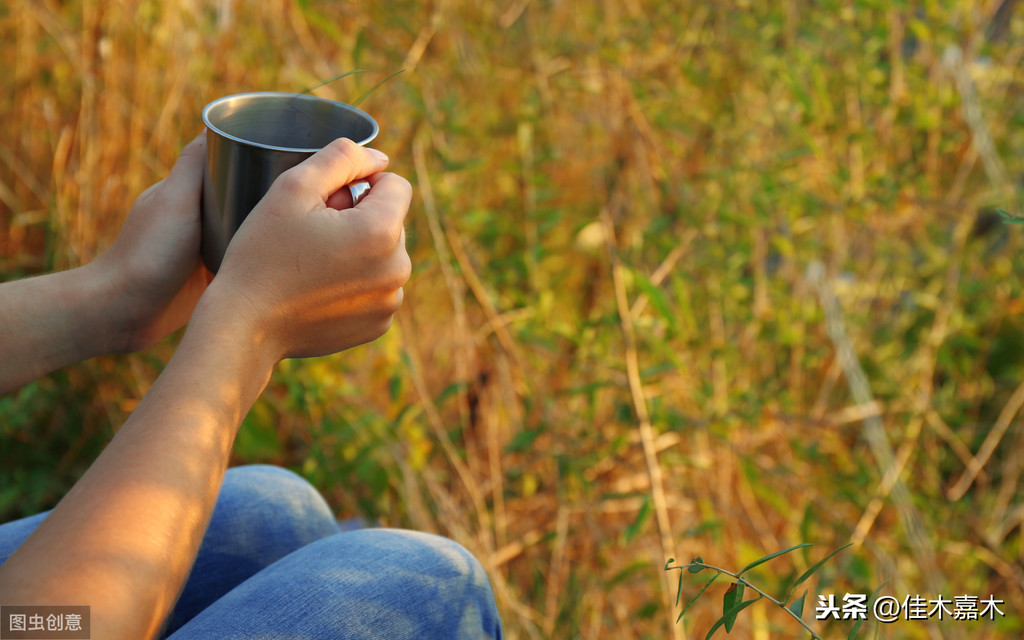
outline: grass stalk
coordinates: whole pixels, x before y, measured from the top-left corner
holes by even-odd
[[[933,542],[925,533],[920,514],[912,502],[909,491],[896,469],[897,461],[879,416],[866,416],[863,420],[865,437],[871,449],[882,478],[881,485],[890,485],[884,479],[892,473],[891,491],[879,494],[890,495],[903,523],[906,535],[924,577],[925,586],[934,593],[940,593],[945,582],[936,564]],[[827,332],[837,352],[839,361],[855,402],[860,405],[868,405],[875,402],[866,376],[854,351],[852,343],[846,331],[844,320],[834,292],[826,279],[824,266],[819,262],[811,265],[808,271],[808,279],[817,292],[825,314]],[[859,527],[853,539],[861,541],[867,536],[866,527]],[[880,502],[869,509],[876,512],[880,507]]]
[[[602,220],[605,227],[606,246],[611,268],[617,310],[624,343],[624,356],[630,393],[637,420],[637,429],[644,455],[645,464],[649,479],[661,551],[664,559],[670,556],[674,538],[670,521],[665,493],[662,468],[658,460],[654,431],[650,418],[642,379],[640,373],[639,357],[634,326],[624,278],[624,268],[618,253],[612,214],[607,207],[602,212]],[[679,639],[686,637],[682,625],[675,624],[669,606],[668,621],[674,638]],[[664,598],[667,605],[672,601],[672,582],[666,573],[664,580]]]

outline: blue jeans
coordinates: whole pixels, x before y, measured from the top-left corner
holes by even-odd
[[[325,501],[307,482],[289,471],[269,466],[248,466],[228,470],[211,522],[178,603],[166,621],[164,637],[173,640],[201,638],[232,639],[361,639],[365,638],[412,639],[501,639],[502,633],[492,590],[482,567],[470,553],[454,542],[438,536],[411,531],[369,528],[342,532]],[[0,525],[0,563],[4,562],[45,517],[46,513]]]

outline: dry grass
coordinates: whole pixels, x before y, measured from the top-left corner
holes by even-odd
[[[702,638],[721,612],[722,589],[712,588],[680,624],[666,555],[734,568],[802,541],[816,545],[759,567],[752,578],[775,593],[836,546],[855,541],[809,582],[807,619],[818,594],[883,591],[893,595],[996,595],[1007,616],[995,622],[899,623],[878,628],[879,637],[991,638],[1020,636],[1024,610],[1021,379],[1024,369],[1024,301],[1017,229],[996,221],[987,207],[1013,207],[1013,183],[1022,172],[1022,21],[1014,16],[1004,39],[985,39],[998,3],[936,2],[917,12],[880,2],[583,3],[512,0],[487,7],[452,1],[386,4],[273,0],[70,2],[16,0],[0,7],[2,109],[0,149],[0,259],[5,273],[18,275],[85,263],[112,240],[135,195],[167,172],[181,146],[199,130],[201,105],[219,96],[245,90],[297,90],[351,68],[369,70],[317,90],[318,95],[351,100],[398,68],[407,69],[361,105],[381,121],[379,146],[417,187],[408,234],[416,270],[394,330],[375,345],[332,358],[284,364],[248,420],[236,450],[239,461],[271,461],[295,467],[322,488],[341,515],[368,514],[386,524],[438,531],[469,546],[489,567],[510,638]],[[51,502],[83,463],[106,425],[120,425],[174,346],[172,339],[149,354],[87,363],[4,401],[5,436],[61,469],[53,478],[12,467],[1,506],[13,515]],[[733,634],[750,638],[798,637],[798,627],[784,614],[760,602],[742,613]],[[943,63],[943,52],[954,43],[962,49],[964,76]],[[839,621],[821,632],[845,637],[851,625]]]

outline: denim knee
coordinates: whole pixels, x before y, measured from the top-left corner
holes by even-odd
[[[307,481],[285,469],[264,465],[235,467],[227,471],[216,505],[195,562],[177,603],[166,623],[165,632],[171,633],[226,593],[281,558],[312,542],[339,533],[338,525],[329,507],[321,496]]]
[[[482,565],[463,546],[440,536],[411,531],[387,529],[363,529],[322,539],[295,552],[257,574],[197,616],[173,638],[218,637],[227,640],[253,637],[258,629],[263,637],[363,639],[384,637],[396,640],[409,638],[501,639],[502,630],[492,590]]]
[[[473,638],[501,638],[500,622],[492,589],[484,568],[473,554],[457,542],[441,536],[417,531],[397,529],[364,529],[320,541],[320,545],[336,544],[340,552],[348,548],[360,548],[365,555],[379,554],[379,570],[375,578],[379,589],[407,595],[411,604],[419,600],[426,604],[412,607],[425,621],[433,615],[435,627],[424,628],[422,632],[435,631],[454,621],[445,635],[432,637]]]
[[[257,538],[266,543],[268,534],[279,544],[294,548],[323,537],[337,533],[337,522],[329,506],[316,489],[303,478],[291,471],[270,465],[248,465],[229,469],[226,474],[220,496],[210,526],[230,524],[238,528],[237,533],[248,538]]]
[[[363,529],[324,539],[310,546],[308,554],[337,558],[343,571],[331,572],[340,583],[336,589],[339,594],[362,593],[363,627],[354,623],[337,637],[451,638],[500,639],[503,635],[492,589],[484,568],[474,555],[453,540],[433,534],[399,529]],[[355,566],[347,558],[354,554],[362,559]],[[383,636],[374,636],[373,629],[385,632]]]

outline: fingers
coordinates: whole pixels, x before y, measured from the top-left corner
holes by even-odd
[[[352,208],[353,204],[351,193],[346,186],[338,190],[331,195],[326,202],[326,207],[340,211]]]
[[[411,196],[411,187],[405,179],[390,173],[379,173],[367,177],[366,180],[371,184],[371,189],[366,194],[362,200],[366,199],[371,193],[379,193],[377,206],[372,201],[370,206],[375,208],[381,204],[380,200],[389,200],[388,206],[399,206],[403,208],[402,215],[407,211]],[[329,208],[341,211],[353,208],[353,198],[347,185],[334,192],[327,200],[325,205]],[[381,180],[385,181],[386,186],[375,191],[372,186],[380,182]],[[395,184],[396,179],[404,184]]]
[[[138,196],[136,204],[140,205],[154,199],[164,203],[174,203],[168,208],[185,213],[190,213],[193,208],[198,207],[206,155],[206,129],[183,148],[170,173],[165,179],[150,186]]]
[[[412,188],[409,182],[404,178],[394,173],[381,173],[367,177],[371,185],[371,189],[353,210],[371,212],[376,217],[386,217],[386,223],[401,223],[407,214],[411,200]]]
[[[204,164],[206,157],[206,131],[205,129],[183,149],[169,175],[166,180],[177,188],[197,188],[201,184]]]
[[[405,179],[395,174],[385,173],[374,177],[374,185],[359,204],[332,217],[342,227],[336,227],[341,233],[362,239],[359,249],[374,255],[391,255],[398,249],[405,254],[404,223],[411,199],[411,187]]]
[[[385,169],[388,163],[388,157],[380,151],[360,146],[348,139],[340,138],[331,143],[299,165],[283,174],[280,179],[293,196],[304,193],[316,198],[322,203],[328,202],[333,194],[352,181],[372,175]]]
[[[144,202],[156,198],[164,205],[160,209],[165,209],[186,217],[198,215],[206,156],[206,134],[205,129],[183,149],[167,178],[152,186],[140,196],[139,202]]]

